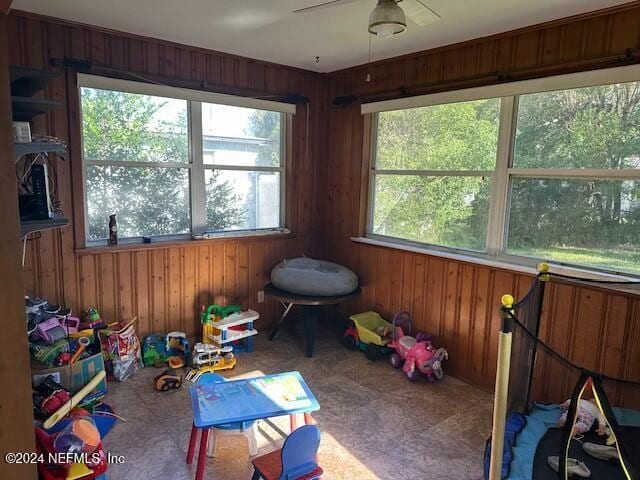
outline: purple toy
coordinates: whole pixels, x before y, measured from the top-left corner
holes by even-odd
[[[67,334],[65,330],[61,325],[57,317],[53,317],[39,323],[36,328],[33,334],[35,338],[39,339],[48,344],[52,344],[61,339],[65,338]]]
[[[76,317],[72,316],[66,316],[59,319],[59,323],[65,330],[68,334],[77,333],[79,329],[80,319]]]

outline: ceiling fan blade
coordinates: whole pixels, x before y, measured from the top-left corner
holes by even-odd
[[[334,7],[351,3],[361,0],[326,0],[326,1],[313,5],[292,10],[292,13],[307,13],[330,7]]]
[[[419,26],[424,26],[432,24],[441,18],[440,16],[428,7],[420,0],[402,0],[400,4],[401,7],[404,11],[406,16]]]

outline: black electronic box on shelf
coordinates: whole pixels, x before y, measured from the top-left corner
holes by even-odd
[[[19,198],[20,216],[21,220],[43,220],[53,218],[53,211],[51,207],[47,170],[47,166],[43,164],[34,164],[31,168],[31,193],[27,194],[21,194]]]

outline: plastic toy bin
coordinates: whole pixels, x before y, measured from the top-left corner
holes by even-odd
[[[357,330],[360,341],[367,344],[372,343],[379,346],[384,346],[388,343],[389,339],[383,338],[374,331],[380,327],[387,328],[390,332],[393,326],[382,318],[377,312],[370,311],[353,315],[350,318],[354,323]]]

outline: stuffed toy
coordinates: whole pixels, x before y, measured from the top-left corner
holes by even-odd
[[[600,435],[606,435],[607,421],[596,405],[594,400],[588,400],[580,399],[578,405],[578,413],[576,422],[572,433],[573,435],[586,433],[593,427],[593,423],[597,421],[597,427],[596,432]],[[570,404],[570,399],[559,405],[563,412],[556,425],[558,427],[562,427],[566,424],[568,411]]]

